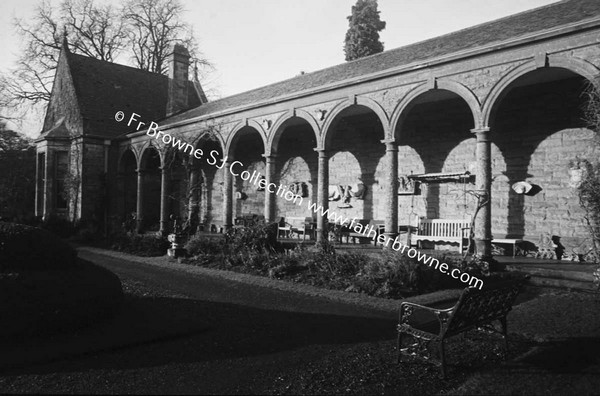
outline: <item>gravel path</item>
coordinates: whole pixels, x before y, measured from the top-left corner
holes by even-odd
[[[485,393],[486,377],[510,382],[510,377],[504,375],[511,366],[501,366],[500,343],[486,334],[470,333],[464,341],[459,337],[450,341],[448,351],[451,379],[439,380],[437,367],[419,362],[395,363],[394,344],[397,302],[385,300],[375,303],[365,296],[351,295],[352,301],[346,301],[336,293],[316,292],[310,288],[298,292],[257,284],[264,281],[253,279],[249,283],[233,281],[227,277],[248,275],[227,273],[211,274],[194,267],[179,268],[180,264],[167,264],[165,259],[132,259],[126,255],[87,250],[79,254],[116,272],[123,282],[126,299],[121,316],[130,315],[140,322],[140,339],[156,332],[155,325],[144,327],[143,322],[179,326],[183,323],[198,323],[197,331],[170,334],[147,342],[2,372],[0,376],[0,393],[58,393],[243,394],[388,394]],[[509,318],[509,325],[514,332],[530,335],[527,339],[516,334],[512,337],[510,358],[523,359],[557,334],[545,334],[541,340],[532,341],[531,332],[537,334],[535,328],[525,326],[532,309],[552,309],[543,296],[527,295]],[[561,305],[575,295],[551,295],[553,303]],[[106,336],[119,338],[119,322],[108,327],[113,333]],[[501,391],[506,384],[495,382],[491,390]],[[597,318],[597,311],[584,319]],[[589,325],[585,332],[592,332],[595,326]],[[567,326],[562,326],[561,335],[567,331]]]

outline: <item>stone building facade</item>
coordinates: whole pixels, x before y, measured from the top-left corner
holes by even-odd
[[[127,134],[130,129],[115,123],[115,112],[134,110],[147,119],[162,119],[169,115],[206,103],[206,97],[198,82],[188,80],[189,53],[181,46],[174,47],[169,60],[175,72],[168,76],[144,71],[71,53],[65,39],[60,55],[53,87],[40,138],[36,140],[37,152],[36,215],[46,218],[55,215],[73,220],[86,219],[106,224],[109,217],[115,215],[117,195],[123,193],[114,189],[119,152],[115,140]]]
[[[598,76],[600,64],[600,2],[593,0],[568,0],[315,72],[211,102],[162,118],[159,114],[143,113],[144,95],[95,116],[106,120],[105,128],[110,137],[82,136],[93,154],[70,164],[81,170],[83,178],[80,209],[74,217],[91,215],[101,196],[107,197],[106,216],[122,217],[136,211],[140,227],[165,229],[169,213],[177,213],[200,224],[231,226],[238,215],[262,214],[270,222],[286,216],[314,217],[319,238],[323,238],[327,217],[262,189],[238,176],[242,170],[260,173],[268,183],[289,187],[301,185],[304,199],[349,218],[383,220],[389,237],[416,217],[464,219],[474,215],[477,194],[484,202],[475,229],[479,252],[489,255],[491,238],[521,238],[536,243],[544,232],[560,237],[567,250],[581,252],[589,242],[569,165],[582,159],[595,160],[598,156],[592,133],[582,121],[583,89]],[[47,176],[53,163],[42,156],[57,145],[78,145],[78,139],[64,140],[65,130],[82,128],[76,115],[62,114],[62,123],[54,113],[79,92],[57,91],[38,148]],[[198,159],[148,135],[146,128],[121,130],[125,124],[113,120],[116,110],[123,110],[128,118],[134,111],[144,122],[157,121],[162,132],[200,148],[204,154]],[[511,187],[522,180],[534,186],[528,194],[519,194]],[[48,214],[52,205],[38,195],[38,207]],[[55,87],[67,79],[58,72]],[[44,195],[51,195],[47,177]],[[103,175],[104,185],[96,180]]]

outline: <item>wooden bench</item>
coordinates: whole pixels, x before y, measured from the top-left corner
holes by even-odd
[[[459,245],[460,252],[462,252],[465,240],[469,239],[470,221],[468,220],[431,219],[420,218],[416,234],[411,236],[410,239],[411,244],[416,243],[420,249],[420,241],[458,243]]]
[[[233,228],[236,229],[253,226],[260,223],[264,223],[264,215],[250,214],[245,214],[235,218]]]
[[[457,302],[451,307],[444,309],[429,307],[409,302],[402,302],[400,307],[397,344],[398,352],[398,364],[404,354],[415,355],[426,351],[429,344],[433,343],[438,346],[440,360],[436,362],[441,368],[441,375],[445,378],[446,371],[444,349],[444,343],[446,339],[480,326],[503,335],[506,353],[508,351],[506,318],[526,278],[519,280],[502,281],[490,287],[481,290],[469,287],[463,290]],[[413,336],[415,343],[405,348],[402,347],[403,335]],[[497,330],[493,325],[496,320],[501,324],[501,331]]]

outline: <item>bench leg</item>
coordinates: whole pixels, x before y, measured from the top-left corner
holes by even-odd
[[[503,339],[504,339],[505,359],[508,355],[509,349],[508,345],[507,328],[507,321],[506,317],[499,319],[500,323],[501,323]]]
[[[401,350],[402,344],[402,339],[403,337],[401,332],[399,331],[398,330],[397,343],[397,363],[400,363],[401,361],[402,354]]]
[[[442,379],[445,379],[446,377],[445,356],[444,345],[444,340],[441,340],[439,343],[440,356],[441,364],[441,375]]]

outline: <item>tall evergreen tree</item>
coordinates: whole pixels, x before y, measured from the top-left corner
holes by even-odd
[[[377,0],[357,0],[357,3],[352,8],[352,15],[348,16],[349,24],[349,28],[346,34],[344,50],[346,62],[381,52],[385,49],[380,39],[379,32],[385,28],[387,22],[381,21],[378,9]]]

